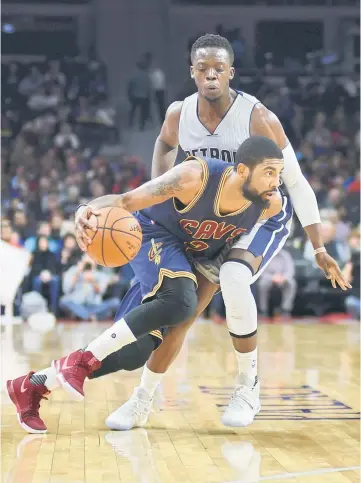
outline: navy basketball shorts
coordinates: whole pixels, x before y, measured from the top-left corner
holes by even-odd
[[[165,229],[140,213],[137,213],[136,216],[141,226],[143,235],[142,245],[136,257],[130,263],[135,275],[136,282],[128,291],[122,300],[115,317],[115,323],[121,320],[130,311],[153,297],[161,286],[164,277],[174,278],[181,277],[187,277],[192,279],[197,286],[197,280],[190,263],[186,257],[183,242],[177,238]],[[151,335],[157,338],[160,344],[166,329],[151,331]]]
[[[143,302],[154,296],[160,287],[164,277],[174,278],[181,277],[191,278],[197,286],[197,280],[190,263],[185,254],[184,243],[164,228],[153,221],[141,213],[137,213],[136,216],[141,226],[143,235],[142,245],[137,256],[130,263],[136,279],[140,282],[141,293]]]
[[[271,218],[257,223],[249,233],[241,236],[227,245],[215,259],[211,261],[194,262],[194,267],[201,273],[211,282],[215,284],[219,284],[219,273],[221,266],[225,260],[230,249],[235,248],[239,248],[250,252],[256,257],[262,256],[262,262],[257,272],[252,279],[253,284],[263,272],[274,256],[276,256],[283,247],[291,231],[293,211],[289,196],[282,193],[282,208],[281,212]]]

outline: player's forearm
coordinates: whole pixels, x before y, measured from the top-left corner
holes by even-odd
[[[303,175],[296,156],[291,144],[289,144],[283,149],[284,163],[284,170],[282,178],[289,193],[293,207],[303,227],[307,228],[306,232],[309,236],[312,244],[322,241],[320,231],[320,216],[316,197],[314,192],[307,180]],[[315,227],[313,225],[319,225]]]
[[[151,174],[152,178],[155,178],[162,175],[173,167],[176,159],[178,148],[177,146],[175,147],[170,146],[158,137],[155,143],[152,164],[152,170]]]
[[[314,249],[316,249],[324,246],[323,238],[322,236],[321,223],[317,223],[307,226],[305,226],[304,229]]]

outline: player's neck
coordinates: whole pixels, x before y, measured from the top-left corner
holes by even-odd
[[[227,177],[224,183],[219,201],[219,208],[221,213],[224,214],[232,213],[240,209],[250,201],[243,196],[241,188],[238,177],[232,171]]]
[[[227,93],[219,99],[213,102],[209,101],[203,97],[199,96],[198,105],[198,112],[200,117],[205,118],[212,119],[219,118],[223,118],[226,113],[229,109],[233,103],[236,97],[236,93],[230,89]]]

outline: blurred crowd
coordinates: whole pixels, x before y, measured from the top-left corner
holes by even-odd
[[[273,292],[279,292],[278,313],[287,315],[301,312],[320,315],[329,311],[341,311],[346,308],[353,317],[359,318],[360,308],[359,261],[360,247],[360,82],[357,76],[341,79],[319,77],[315,74],[303,83],[294,74],[274,82],[271,76],[264,76],[261,72],[252,78],[237,78],[234,87],[257,97],[278,116],[294,148],[302,170],[316,194],[321,215],[324,242],[329,254],[336,259],[353,285],[353,290],[346,295],[339,290],[333,292],[328,281],[322,278],[323,274],[316,267],[312,247],[296,217],[294,217],[293,230],[284,250],[271,263],[254,288],[258,295],[258,305],[261,312],[269,316],[269,299]],[[222,303],[218,300],[214,309],[215,319],[224,318]],[[322,303],[317,295],[322,293]]]
[[[146,52],[141,56],[137,62],[135,71],[129,81],[128,86],[128,100],[130,107],[128,125],[130,128],[134,128],[134,122],[136,117],[138,117],[138,123],[140,130],[144,130],[147,125],[155,121],[155,124],[162,123],[164,120],[167,107],[167,87],[165,74],[161,67],[155,63],[153,56],[150,52]]]
[[[12,245],[24,247],[33,254],[31,267],[18,295],[18,307],[23,293],[32,292],[43,295],[54,313],[83,319],[107,317],[113,311],[133,276],[128,266],[118,272],[98,267],[79,252],[73,233],[73,215],[77,206],[83,201],[110,193],[125,192],[138,186],[146,180],[144,167],[139,159],[123,155],[109,161],[100,155],[103,144],[109,141],[108,131],[114,132],[114,113],[107,103],[106,70],[101,62],[71,59],[63,62],[52,60],[43,65],[8,65],[3,69],[2,116],[2,239]],[[233,86],[256,96],[279,117],[296,152],[301,168],[316,193],[323,223],[323,235],[327,250],[339,263],[354,287],[346,296],[339,291],[332,291],[329,283],[315,265],[312,249],[295,216],[292,234],[285,248],[271,263],[254,288],[260,311],[266,315],[276,307],[280,314],[321,314],[328,311],[348,310],[353,317],[358,316],[360,308],[359,287],[360,216],[359,125],[360,121],[359,100],[360,92],[359,79],[351,77],[343,80],[313,76],[303,82],[294,74],[277,80],[261,72],[251,78],[237,77]],[[144,128],[151,115],[151,102],[157,103],[159,120],[164,118],[166,99],[165,77],[163,71],[153,64],[153,57],[147,52],[139,60],[137,70],[129,82],[130,126],[139,110],[140,129]],[[215,320],[224,320],[223,300],[218,295],[212,304],[211,313]],[[181,99],[195,91],[193,80],[176,98]],[[238,32],[234,32],[233,41],[237,41]]]
[[[107,103],[107,79],[105,67],[101,62],[95,60],[83,62],[78,59],[70,59],[61,63],[55,59],[43,64],[20,65],[13,63],[2,67],[2,203],[1,238],[12,245],[22,247],[32,253],[32,262],[17,299],[17,310],[21,305],[21,298],[24,293],[33,292],[45,297],[52,312],[82,318],[109,316],[125,289],[130,278],[126,270],[121,273],[97,267],[79,251],[74,236],[73,218],[76,207],[83,201],[110,193],[119,193],[134,189],[145,181],[145,169],[139,158],[123,155],[108,159],[101,155],[102,147],[116,136],[114,113]],[[81,300],[79,286],[80,282],[87,287]],[[94,305],[94,300],[97,306],[104,302],[106,307],[99,311]],[[81,310],[87,307],[90,311]]]

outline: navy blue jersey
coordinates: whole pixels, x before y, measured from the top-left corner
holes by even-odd
[[[224,245],[233,239],[250,231],[260,217],[264,208],[259,204],[247,202],[236,212],[224,215],[220,215],[219,206],[220,200],[226,179],[234,168],[227,163],[218,159],[208,158],[203,159],[195,158],[202,162],[204,173],[202,186],[199,192],[191,202],[185,208],[175,197],[161,204],[142,210],[141,213],[160,225],[184,243],[187,255],[191,258],[200,258],[212,259],[221,250]]]

